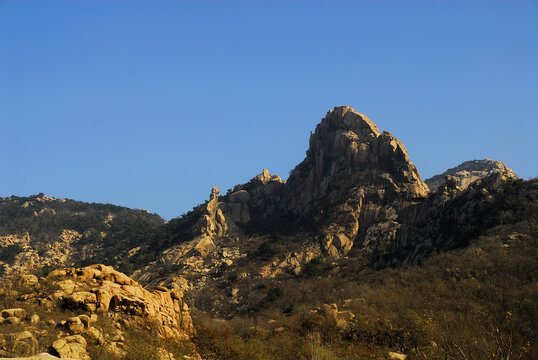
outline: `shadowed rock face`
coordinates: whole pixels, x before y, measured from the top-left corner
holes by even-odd
[[[504,176],[516,179],[519,177],[502,162],[488,159],[482,160],[473,160],[464,162],[457,166],[449,169],[441,174],[433,176],[425,181],[431,191],[435,191],[447,183],[447,176],[453,177],[456,182],[456,185],[463,190],[468,187],[471,183],[481,178],[484,178],[494,173],[502,173]]]

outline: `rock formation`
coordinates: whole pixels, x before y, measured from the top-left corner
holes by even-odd
[[[445,184],[423,201],[408,205],[400,210],[397,220],[393,226],[388,226],[384,223],[378,224],[370,229],[365,240],[364,249],[373,255],[378,266],[394,266],[411,263],[428,256],[435,251],[446,250],[466,246],[470,237],[476,235],[476,228],[486,228],[493,225],[498,219],[499,202],[505,190],[505,186],[516,180],[511,173],[493,172],[489,175],[476,180],[463,190],[459,186],[456,178],[448,176]]]
[[[299,276],[306,264],[316,258],[328,257],[334,259],[344,258],[353,249],[368,257],[378,266],[392,266],[416,260],[436,250],[455,247],[454,233],[441,238],[435,235],[443,225],[439,218],[453,199],[463,195],[458,178],[453,178],[436,192],[431,193],[408,156],[405,146],[388,132],[381,132],[371,120],[348,106],[341,106],[329,111],[311,135],[306,157],[291,173],[287,182],[265,169],[247,183],[236,186],[219,200],[216,189],[212,191],[209,202],[197,209],[199,219],[184,237],[184,241],[164,251],[161,259],[135,274],[137,280],[174,287],[174,280],[154,276],[161,267],[174,267],[176,273],[190,280],[191,289],[203,288],[207,278],[219,273],[220,264],[232,265],[238,258],[246,255],[258,235],[271,234],[289,229],[289,236],[302,241],[286,244],[285,251],[274,255],[270,261],[260,265],[256,276],[271,278],[287,275]],[[237,257],[223,257],[229,248],[237,252]],[[473,217],[474,213],[460,216]],[[505,172],[502,181],[510,174]]]
[[[388,132],[381,133],[375,124],[364,115],[357,112],[349,106],[342,106],[329,111],[310,138],[310,145],[305,160],[294,169],[287,182],[288,209],[298,216],[311,219],[320,229],[319,239],[326,252],[335,257],[347,254],[356,243],[362,241],[371,225],[396,220],[398,209],[407,203],[427,196],[428,188],[421,180],[417,170],[409,160],[405,146]]]
[[[215,249],[214,241],[225,234],[227,230],[226,220],[219,206],[218,197],[219,191],[219,187],[214,187],[212,190],[209,201],[206,205],[204,213],[192,231],[193,234],[200,233],[194,239],[195,246],[193,247],[194,252],[204,257],[206,256]]]
[[[47,277],[39,279],[33,275],[32,281],[25,279],[12,280],[20,285],[4,283],[0,297],[8,296],[25,303],[26,308],[33,309],[33,314],[22,308],[4,309],[1,313],[0,328],[7,324],[24,324],[25,331],[8,335],[0,335],[0,356],[17,354],[32,355],[38,351],[38,341],[35,337],[46,336],[52,332],[57,333],[57,339],[51,342],[48,352],[61,358],[90,359],[87,350],[89,344],[105,347],[112,352],[120,354],[126,350],[125,334],[134,329],[144,329],[148,326],[160,338],[182,343],[193,351],[191,338],[195,333],[187,305],[184,301],[182,293],[168,291],[165,287],[149,291],[124,274],[104,265],[92,265],[84,268],[62,268],[52,271]],[[70,313],[77,312],[78,316],[67,316],[63,321],[54,320],[59,309]]]
[[[213,187],[207,201],[181,217],[165,222],[156,215],[107,205],[92,205],[52,199],[44,196],[0,198],[0,214],[23,214],[0,230],[0,267],[7,276],[61,266],[45,278],[28,275],[17,278],[17,286],[35,290],[24,294],[15,294],[7,288],[0,291],[4,296],[15,297],[49,310],[59,306],[78,312],[55,322],[53,331],[61,331],[59,338],[49,344],[52,354],[84,358],[84,349],[99,344],[120,352],[125,351],[124,329],[155,320],[158,337],[170,337],[188,343],[194,331],[182,296],[183,290],[198,308],[210,312],[212,316],[254,311],[267,304],[268,291],[280,282],[302,277],[306,280],[328,276],[350,264],[377,267],[408,265],[435,252],[465,246],[472,234],[495,223],[492,209],[502,208],[494,203],[503,195],[504,187],[517,177],[502,163],[489,160],[467,162],[427,181],[430,188],[422,181],[403,144],[388,132],[381,132],[371,120],[348,106],[339,106],[328,112],[311,135],[306,157],[292,172],[286,181],[264,169],[259,175],[219,196],[219,187]],[[344,330],[354,320],[333,306],[324,306],[310,312],[305,318]],[[39,332],[9,331],[0,341],[0,351],[7,353],[15,349],[36,349],[34,339],[41,341]],[[30,329],[51,320],[41,314],[23,313],[14,307],[3,309],[0,325],[26,324]],[[74,264],[87,264],[102,258],[104,263],[120,265],[132,278],[103,265],[76,268]],[[120,327],[120,333],[108,334],[97,325],[105,317]],[[273,284],[266,290],[247,291],[253,280]],[[259,298],[255,303],[248,298],[257,291]],[[140,284],[154,288],[148,292]],[[34,229],[48,229],[43,234]],[[27,229],[19,225],[28,222]]]
[[[287,182],[274,175],[270,175],[266,169],[246,184],[236,186],[233,192],[225,196],[221,205],[224,215],[235,225],[246,225],[259,229],[270,224],[275,228],[282,228],[283,216],[289,215],[299,227],[301,223],[314,225],[318,234],[317,241],[325,252],[333,257],[345,256],[356,244],[362,244],[370,226],[384,222],[390,225],[396,219],[398,210],[407,204],[426,197],[429,191],[426,185],[422,182],[415,166],[410,162],[404,144],[387,132],[381,133],[375,124],[364,115],[347,106],[341,106],[329,111],[310,138],[310,144],[305,160],[293,170]]]
[[[518,177],[515,173],[502,162],[488,159],[482,160],[473,160],[464,162],[457,166],[447,170],[441,174],[433,176],[425,181],[431,191],[435,191],[446,183],[446,176],[452,176],[456,181],[457,186],[462,189],[466,188],[473,182],[477,180],[488,176],[493,173],[497,172],[501,173],[505,176],[517,179]]]
[[[229,237],[229,225],[235,228],[235,223],[227,220],[221,209],[223,204],[219,202],[219,187],[213,187],[208,202],[197,207],[192,214],[192,220],[181,224],[185,229],[182,235],[182,239],[162,252],[156,260],[148,264],[144,268],[134,272],[133,277],[143,283],[155,286],[160,285],[168,286],[174,289],[184,290],[193,284],[186,284],[183,276],[176,276],[178,272],[185,273],[191,275],[195,274],[195,278],[207,272],[204,263],[211,262],[229,249],[219,246],[223,240]],[[163,267],[175,269],[176,274],[159,275]],[[230,255],[224,258],[228,263],[240,255]],[[218,259],[217,265],[221,264],[223,260]],[[217,255],[212,257],[212,253]]]
[[[349,199],[355,189],[373,187],[384,193],[380,197],[394,197],[413,198],[426,196],[429,190],[420,179],[418,172],[407,156],[407,151],[402,143],[387,132],[381,133],[375,124],[364,115],[357,112],[349,106],[342,106],[329,111],[310,138],[310,146],[305,160],[294,169],[288,180],[288,185],[291,196],[290,207],[295,213],[304,215],[314,208],[325,202],[332,203]]]
[[[267,219],[274,216],[282,207],[285,197],[286,182],[282,180],[279,176],[270,174],[269,170],[263,169],[261,174],[257,175],[247,183],[235,186],[232,193],[226,195],[220,206],[223,211],[235,225],[246,225],[252,221],[255,223],[262,221],[267,221]]]

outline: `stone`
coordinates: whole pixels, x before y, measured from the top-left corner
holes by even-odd
[[[229,259],[223,259],[222,262],[224,264],[227,266],[231,266],[233,264],[233,260]]]
[[[84,335],[90,343],[102,344],[104,341],[102,333],[98,329],[94,327],[90,327],[89,329],[84,332]]]
[[[91,324],[91,318],[87,315],[79,315],[78,317],[85,328],[89,328]]]
[[[395,352],[390,352],[388,353],[389,359],[394,360],[403,360],[407,359],[407,356],[404,354],[399,353]]]
[[[35,314],[34,314],[30,316],[29,320],[31,324],[38,324],[40,320],[40,319],[39,315]]]
[[[72,335],[85,334],[98,319],[98,315],[94,311],[101,313],[114,313],[130,317],[137,317],[141,319],[155,319],[165,338],[164,325],[173,330],[169,333],[188,342],[195,332],[186,304],[183,300],[182,294],[176,291],[170,292],[164,287],[149,291],[123,273],[116,271],[112,267],[98,264],[82,268],[66,268],[51,274],[43,281],[65,281],[68,276],[74,285],[49,295],[59,305],[74,310],[80,309],[90,311],[90,315],[81,315],[69,318],[62,326]],[[120,329],[124,325],[116,323]],[[63,280],[60,274],[65,274]],[[95,282],[97,277],[100,282]]]
[[[12,317],[4,318],[3,323],[8,324],[17,324],[21,322],[22,321],[18,318],[14,316],[10,316]]]
[[[84,330],[85,327],[79,317],[72,317],[67,320],[66,325],[67,330],[72,334],[81,334]]]
[[[239,190],[228,195],[228,201],[234,203],[240,203],[244,204],[249,202],[251,198],[250,197],[249,193],[245,190]]]
[[[27,331],[21,331],[23,332],[8,334],[5,335],[6,345],[3,346],[8,350],[8,354],[32,354],[36,352],[38,348],[38,341],[31,332]]]
[[[26,310],[21,308],[11,308],[9,309],[5,309],[1,311],[1,317],[5,319],[14,317],[20,320],[21,320],[26,317]]]
[[[207,236],[202,236],[199,240],[194,248],[195,253],[199,254],[200,256],[205,257],[212,251],[215,249],[215,245],[211,237]]]
[[[309,148],[305,160],[294,169],[286,183],[286,199],[284,209],[317,225],[322,230],[318,240],[327,254],[333,257],[345,256],[356,243],[361,243],[369,227],[381,221],[394,220],[397,216],[397,209],[406,204],[425,198],[430,190],[421,180],[418,171],[409,159],[405,146],[388,132],[381,132],[372,121],[349,106],[341,106],[329,111],[310,138]]]
[[[265,185],[271,182],[283,182],[283,181],[279,176],[270,174],[269,170],[264,168],[262,171],[262,173],[254,177],[254,180],[260,181],[261,183]]]
[[[24,357],[10,358],[8,359],[15,360],[42,360],[59,359],[58,357],[51,355],[48,353],[42,353],[32,356],[28,357]],[[73,360],[75,359],[69,358],[64,358],[64,360]]]
[[[34,275],[22,275],[19,280],[19,285],[22,287],[29,288],[36,287],[39,283],[38,278]]]
[[[58,356],[61,358],[72,358],[82,360],[91,360],[86,350],[87,344],[86,340],[80,335],[74,335],[70,336],[64,337],[53,342],[50,349],[51,354]]]

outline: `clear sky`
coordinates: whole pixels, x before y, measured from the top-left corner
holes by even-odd
[[[41,192],[54,197],[115,204],[146,209],[168,219],[179,215],[208,198],[212,186],[220,186],[222,192],[259,174],[264,167],[284,178],[304,158],[310,132],[331,107],[349,104],[405,143],[411,158],[424,179],[467,160],[489,158],[503,161],[524,179],[538,175],[538,7],[537,1],[289,1],[95,1],[62,1],[0,0],[0,196],[25,196]]]

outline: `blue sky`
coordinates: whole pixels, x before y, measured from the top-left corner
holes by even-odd
[[[212,186],[220,186],[222,192],[257,175],[264,167],[285,178],[304,157],[310,132],[331,107],[349,104],[404,142],[423,179],[467,160],[489,158],[503,161],[524,179],[538,174],[538,6],[536,1],[138,1],[36,1],[0,0],[0,133],[2,138],[0,196],[24,196],[41,192],[51,196],[143,208],[167,218],[178,216],[208,198]]]

